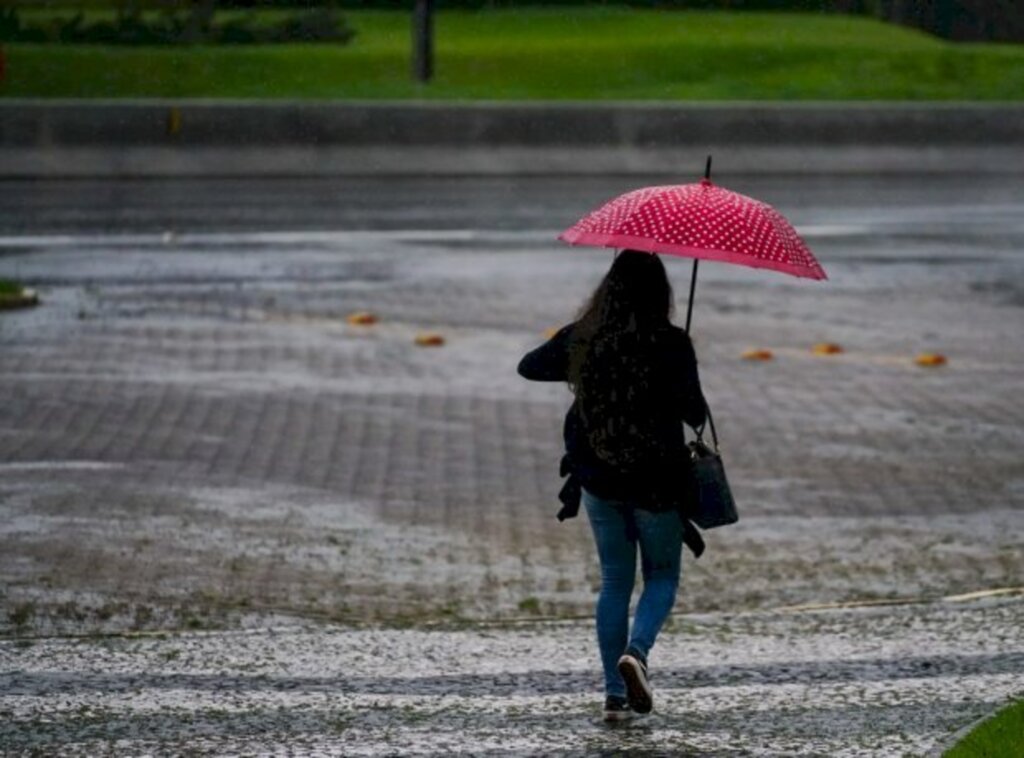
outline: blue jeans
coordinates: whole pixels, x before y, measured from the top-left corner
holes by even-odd
[[[677,511],[657,512],[636,508],[633,512],[638,533],[638,541],[628,541],[626,534],[626,517],[615,501],[601,499],[584,489],[582,496],[593,531],[601,568],[602,582],[596,608],[596,627],[604,674],[606,695],[625,696],[625,684],[617,668],[617,661],[628,645],[647,656],[674,603],[679,580],[682,542],[682,523]],[[636,608],[631,633],[629,629],[629,606],[636,574],[636,556],[639,543],[644,586]]]

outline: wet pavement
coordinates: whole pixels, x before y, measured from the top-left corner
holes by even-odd
[[[335,674],[326,674],[311,714],[272,688],[266,699],[183,704],[211,752],[256,749],[294,738],[284,719],[267,721],[268,740],[256,744],[249,733],[274,708],[293,714],[310,747],[330,751],[336,714],[350,752],[398,751],[404,735],[439,750],[468,730],[482,751],[537,732],[569,752],[627,748],[724,751],[916,753],[1009,694],[1022,671],[1018,604],[858,611],[829,616],[827,637],[840,647],[819,661],[786,643],[816,633],[772,609],[845,600],[932,599],[982,589],[1024,586],[1024,195],[1014,177],[718,178],[724,186],[770,201],[798,225],[831,279],[824,284],[716,264],[702,265],[693,327],[705,390],[716,413],[741,524],[708,534],[709,552],[697,562],[687,557],[677,610],[731,628],[734,613],[768,614],[747,646],[711,633],[696,653],[682,645],[671,666],[705,666],[721,641],[722,666],[765,665],[786,654],[819,671],[849,672],[844,715],[812,724],[783,701],[792,681],[768,676],[749,702],[765,704],[764,735],[727,742],[750,715],[712,717],[700,696],[748,685],[714,669],[698,694],[677,677],[670,707],[641,744],[589,727],[588,743],[537,725],[552,708],[595,719],[597,652],[583,635],[598,575],[585,519],[557,524],[557,465],[567,388],[520,381],[514,370],[520,355],[570,318],[606,269],[612,254],[564,247],[552,237],[592,206],[643,181],[617,179],[0,183],[0,277],[16,277],[39,289],[44,306],[0,315],[0,622],[6,635],[21,637],[132,630],[195,630],[157,641],[3,643],[1,711],[15,718],[6,738],[26,750],[45,743],[94,752],[95,740],[123,739],[129,753],[184,733],[174,718],[152,728],[133,708],[161,709],[152,692],[139,705],[113,705],[99,721],[54,706],[68,678],[46,674],[89,663],[94,646],[152,645],[156,657],[210,640],[229,658],[237,631],[207,635],[202,629],[246,629],[273,657],[277,638],[321,644]],[[349,661],[346,634],[357,648],[396,632],[352,627],[367,621],[408,627],[416,642],[397,660],[417,677],[441,672],[433,663],[420,670],[414,652],[441,621],[465,634],[455,646],[470,645],[481,621],[583,616],[565,629],[579,645],[558,665],[491,653],[458,662],[457,672],[487,665],[555,673],[524,679],[515,697],[467,691],[479,727],[437,728],[448,721],[426,693],[349,690],[338,669],[372,678],[376,663]],[[917,625],[950,625],[944,655],[958,656],[955,676],[939,665],[910,710],[842,662],[870,654],[875,622],[895,631],[883,655],[895,667],[907,650],[928,651]],[[667,259],[682,313],[690,263]],[[190,660],[188,674],[217,678],[217,655]],[[938,351],[950,362],[935,370],[913,364],[913,356]],[[380,323],[360,328],[345,321],[356,310],[373,310]],[[447,343],[428,349],[413,340],[422,330],[440,331]],[[839,342],[845,353],[823,358],[809,352],[816,342]],[[751,347],[772,349],[775,360],[752,364],[740,354]],[[990,650],[977,630],[990,623],[1007,632]],[[498,627],[502,649],[514,650],[520,626]],[[545,692],[544,676],[572,682],[572,694]],[[1000,661],[996,667],[971,656],[986,649]],[[293,637],[275,638],[267,626],[286,625]]]
[[[656,710],[648,717],[619,725],[602,723],[590,622],[536,623],[444,631],[307,627],[89,640],[43,640],[24,648],[0,642],[0,704],[7,717],[0,722],[0,741],[12,751],[90,755],[121,754],[186,754],[391,755],[461,753],[476,755],[921,755],[949,741],[954,730],[991,712],[1019,690],[1024,661],[1018,633],[1024,621],[1024,599],[1007,602],[941,603],[905,608],[793,614],[722,614],[676,617],[659,638],[650,658]]]

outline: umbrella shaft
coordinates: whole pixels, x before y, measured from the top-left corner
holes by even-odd
[[[686,330],[689,334],[691,322],[697,277],[699,259],[694,258],[690,287],[686,321]]]

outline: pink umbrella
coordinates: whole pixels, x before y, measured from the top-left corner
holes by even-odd
[[[694,258],[686,325],[689,332],[699,258],[775,270],[795,276],[819,280],[827,278],[822,267],[788,221],[768,204],[714,185],[710,179],[711,159],[709,155],[704,178],[699,183],[648,187],[625,193],[585,216],[557,237],[569,244],[641,250]]]

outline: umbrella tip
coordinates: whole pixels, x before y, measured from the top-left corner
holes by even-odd
[[[712,162],[712,156],[709,154],[707,157],[704,178],[706,179],[710,179],[711,168]]]

